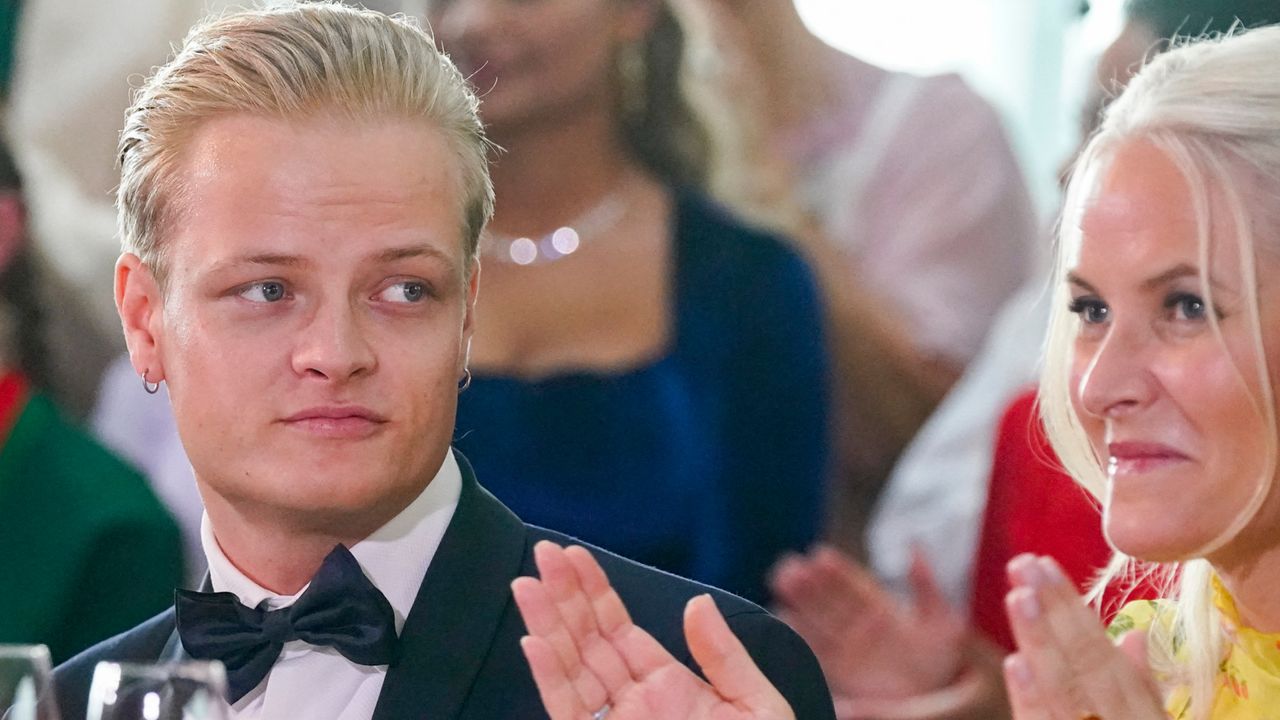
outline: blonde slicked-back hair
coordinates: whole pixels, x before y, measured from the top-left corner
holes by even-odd
[[[1069,295],[1064,277],[1077,261],[1081,240],[1080,217],[1118,147],[1135,140],[1150,142],[1178,167],[1189,186],[1199,241],[1199,263],[1206,304],[1213,306],[1208,262],[1211,242],[1238,242],[1247,320],[1252,324],[1254,356],[1261,358],[1255,407],[1268,432],[1264,475],[1253,497],[1228,531],[1203,553],[1210,553],[1238,532],[1262,504],[1275,474],[1280,441],[1270,374],[1276,359],[1265,357],[1257,290],[1259,268],[1256,257],[1280,252],[1280,85],[1280,26],[1187,42],[1158,56],[1132,79],[1124,93],[1107,109],[1101,125],[1077,161],[1070,180],[1059,231],[1055,291],[1040,392],[1041,415],[1056,453],[1077,481],[1101,500],[1105,492],[1106,472],[1093,452],[1072,404],[1070,378],[1074,340],[1081,321],[1067,310]],[[1190,718],[1209,718],[1218,685],[1217,672],[1225,645],[1220,614],[1212,600],[1214,570],[1206,559],[1190,557],[1169,570],[1176,583],[1170,626],[1153,625],[1149,647],[1153,666],[1172,690],[1174,686],[1190,689]],[[1095,588],[1094,595],[1131,565],[1131,559],[1118,554]],[[1225,213],[1234,229],[1234,237],[1211,237],[1212,213]],[[1208,313],[1209,323],[1222,338],[1214,314]]]
[[[190,198],[184,197],[181,169],[184,146],[202,122],[221,115],[244,114],[289,120],[334,114],[359,121],[381,118],[418,119],[443,133],[453,153],[463,202],[460,212],[464,256],[469,266],[476,253],[478,239],[493,210],[493,192],[487,164],[490,149],[477,113],[478,102],[454,64],[436,49],[433,39],[407,17],[385,15],[332,2],[278,2],[265,9],[243,11],[212,18],[194,26],[172,60],[157,70],[138,90],[126,118],[119,145],[121,180],[117,192],[118,222],[123,250],[138,255],[164,285],[165,273],[163,237]]]

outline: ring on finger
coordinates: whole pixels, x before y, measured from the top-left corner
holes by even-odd
[[[591,720],[605,720],[611,709],[610,705],[606,703],[592,714]],[[1094,716],[1093,715],[1094,720],[1101,720]]]

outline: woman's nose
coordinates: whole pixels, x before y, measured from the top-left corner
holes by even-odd
[[[1151,339],[1140,329],[1117,326],[1111,327],[1105,338],[1093,348],[1091,356],[1077,359],[1086,361],[1085,371],[1080,376],[1077,390],[1081,406],[1091,416],[1104,419],[1115,418],[1145,406],[1155,397],[1155,382],[1151,367]],[[1078,347],[1077,352],[1088,351]]]

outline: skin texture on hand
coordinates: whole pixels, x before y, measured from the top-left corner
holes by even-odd
[[[923,556],[917,552],[911,572],[915,603],[907,603],[886,590],[868,570],[834,549],[823,547],[806,556],[793,556],[782,561],[774,572],[772,588],[782,607],[778,614],[806,639],[819,659],[835,694],[857,704],[899,701],[944,688],[956,680],[962,668],[967,632],[965,620],[944,599]]]
[[[1010,562],[1009,571],[1013,589],[1006,598],[1010,619],[1019,650],[1005,660],[1005,673],[1015,720],[1078,720],[1091,714],[1103,718],[1123,718],[1127,720],[1166,720],[1159,695],[1145,661],[1145,639],[1138,633],[1124,637],[1119,648],[1111,643],[1095,613],[1086,606],[1059,566],[1051,558],[1022,555]]]
[[[648,720],[652,718],[677,718],[683,720],[794,720],[794,715],[784,698],[761,673],[707,595],[690,600],[683,619],[689,650],[710,682],[704,681],[670,654],[648,633],[636,626],[597,562],[586,549],[574,546],[565,549],[544,540],[534,548],[540,579],[521,577],[511,584],[515,598],[529,632],[521,644],[544,704],[552,720],[587,720],[607,704],[609,720]]]

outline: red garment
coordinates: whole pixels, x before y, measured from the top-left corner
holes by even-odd
[[[1012,652],[1015,647],[1003,600],[1011,587],[1006,572],[1006,564],[1017,555],[1027,552],[1054,557],[1083,592],[1111,559],[1113,551],[1103,537],[1097,502],[1065,473],[1052,450],[1035,409],[1035,391],[1019,396],[1010,404],[1000,424],[984,522],[976,561],[972,605],[972,623],[993,641]],[[1118,591],[1111,591],[1104,595],[1103,608],[1111,615],[1117,610]],[[1128,597],[1147,598],[1156,596],[1150,587],[1138,587]]]
[[[29,395],[29,385],[24,376],[18,373],[11,372],[0,375],[0,447],[2,447],[16,421],[25,405]]]

